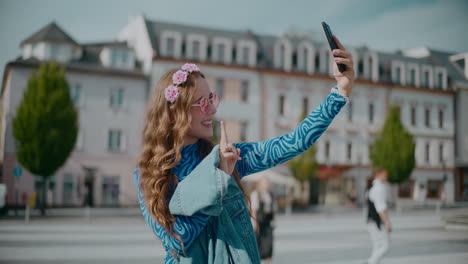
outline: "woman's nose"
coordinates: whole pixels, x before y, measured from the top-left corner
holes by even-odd
[[[212,104],[210,102],[208,110],[208,114],[214,115],[214,113],[215,115],[217,111],[217,107],[216,107]]]

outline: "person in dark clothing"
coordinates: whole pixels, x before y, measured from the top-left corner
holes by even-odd
[[[252,219],[253,226],[256,233],[258,247],[261,259],[266,261],[266,263],[271,263],[273,252],[273,231],[275,226],[274,219],[276,209],[276,205],[274,195],[271,190],[270,183],[267,177],[263,176],[258,182],[256,188],[251,195],[251,201],[252,215],[255,219]]]

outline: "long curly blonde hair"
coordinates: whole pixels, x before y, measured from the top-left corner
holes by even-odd
[[[164,89],[172,84],[172,76],[178,69],[173,69],[164,74],[158,82],[155,89],[152,97],[152,101],[147,111],[147,118],[142,137],[142,152],[139,158],[138,163],[140,170],[140,187],[145,200],[145,203],[151,216],[167,231],[167,233],[180,241],[182,248],[184,248],[183,242],[180,236],[173,232],[172,226],[175,222],[175,217],[170,212],[168,203],[178,182],[178,178],[171,170],[181,161],[181,149],[184,143],[184,137],[188,133],[192,119],[191,114],[191,110],[196,91],[198,77],[205,78],[201,72],[191,72],[183,85],[179,85],[179,95],[173,104],[166,100],[164,94]],[[201,158],[206,157],[214,147],[214,143],[207,139],[201,139],[198,141],[199,147],[199,154]],[[236,169],[233,174],[238,185],[243,192],[247,202],[249,201],[248,197],[240,182],[240,177]]]

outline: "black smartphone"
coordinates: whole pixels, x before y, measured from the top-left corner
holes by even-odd
[[[333,38],[333,34],[328,24],[324,22],[320,23],[322,24],[324,31],[330,46],[331,50],[336,49],[338,49],[338,45],[336,43]],[[346,71],[346,65],[342,64],[337,64],[339,71],[342,72]],[[337,57],[339,56],[335,56],[333,57]]]

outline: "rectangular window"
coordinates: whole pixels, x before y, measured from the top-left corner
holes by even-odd
[[[61,49],[61,45],[53,44],[51,44],[50,47],[50,56],[51,60],[55,60],[58,61],[60,60],[59,56],[60,58]]]
[[[122,131],[120,130],[109,130],[108,137],[108,150],[112,152],[119,152],[121,151],[122,135]]]
[[[417,107],[413,106],[411,108],[411,122],[412,126],[416,126],[416,108]]]
[[[224,94],[224,80],[222,79],[216,79],[216,92],[219,96],[221,100],[222,99]]]
[[[350,161],[351,161],[352,157],[352,144],[350,141],[347,145],[347,160]]]
[[[307,66],[308,56],[309,56],[308,54],[309,52],[307,48],[304,48],[303,57],[301,65],[301,70],[305,72],[307,71]]]
[[[442,89],[443,89],[443,73],[438,73],[437,76],[437,88]]]
[[[427,193],[427,198],[436,199],[440,199],[440,196],[442,188],[442,181],[440,180],[428,180]]]
[[[309,108],[308,104],[309,105],[308,99],[309,98],[305,97],[303,99],[303,104],[302,106],[303,110],[303,114],[307,114],[305,115],[309,114]]]
[[[430,126],[430,115],[431,111],[430,107],[426,107],[425,110],[425,126],[429,128]]]
[[[410,85],[412,86],[416,86],[416,74],[415,70],[411,70],[410,73]]]
[[[112,49],[111,52],[111,66],[118,67],[127,64],[127,57],[128,55],[126,51],[117,49]]]
[[[279,55],[279,68],[282,69],[284,68],[285,64],[284,65],[285,61],[284,63],[285,57],[285,49],[284,45],[281,45]]]
[[[225,45],[221,44],[219,44],[218,47],[217,61],[221,63],[224,63],[225,61]]]
[[[319,72],[320,66],[320,56],[318,52],[315,57],[315,62],[314,60],[315,66],[315,71],[318,72]]]
[[[192,58],[195,60],[199,60],[200,58],[200,42],[198,41],[193,41],[192,52]]]
[[[398,192],[400,198],[412,198],[413,196],[414,180],[411,180],[411,179],[399,184]]]
[[[279,100],[279,114],[280,116],[284,116],[284,111],[285,97],[284,95],[280,95]]]
[[[114,206],[119,204],[119,177],[108,177],[104,176],[103,178],[102,187],[102,201],[103,205],[110,206]]]
[[[249,81],[245,80],[244,79],[241,83],[241,98],[242,102],[248,102],[249,85]]]
[[[330,143],[331,142],[327,141],[325,143],[325,158],[327,161],[330,157]]]
[[[120,88],[116,89],[112,89],[110,97],[110,107],[113,108],[118,108],[123,106],[124,94],[124,90],[123,88]]]
[[[166,41],[166,56],[170,57],[174,57],[175,55],[175,42],[174,38],[167,38]]]
[[[439,109],[439,128],[443,128],[444,126],[444,111],[443,109]]]
[[[401,71],[399,67],[397,67],[396,70],[395,83],[399,85],[401,84]]]
[[[371,123],[372,124],[374,120],[374,107],[373,103],[370,103],[369,106],[369,123]]]
[[[439,162],[442,163],[444,162],[444,157],[443,153],[444,151],[444,147],[443,143],[440,143],[439,146]]]
[[[240,64],[244,65],[248,65],[249,63],[249,48],[247,47],[243,47],[242,50],[242,63]]]
[[[245,122],[241,122],[241,129],[240,140],[244,142],[247,141],[247,131],[248,123],[244,121]]]
[[[430,147],[429,143],[426,143],[425,148],[425,161],[428,165],[430,161]]]
[[[427,71],[425,72],[424,73],[424,87],[429,87],[429,82],[430,84],[429,79],[429,72]]]
[[[363,60],[359,60],[358,65],[358,74],[359,76],[363,76],[364,72],[364,65]]]
[[[63,177],[63,188],[62,199],[63,205],[72,205],[73,203],[73,178],[71,174],[65,174]]]

